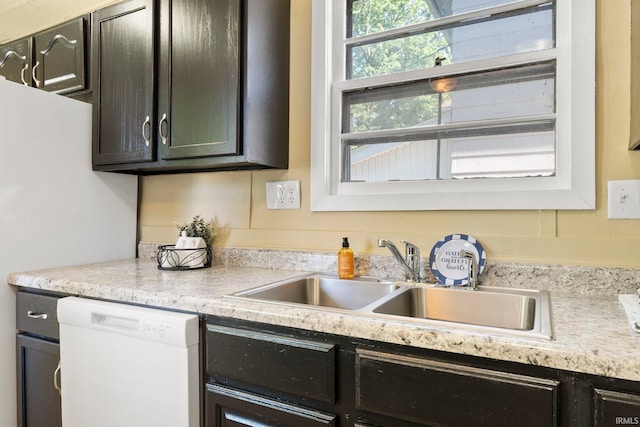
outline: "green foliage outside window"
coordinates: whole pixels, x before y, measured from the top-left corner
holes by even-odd
[[[445,31],[436,31],[354,47],[351,56],[351,78],[362,78],[433,67],[437,57],[444,58],[446,64],[451,60],[451,49]],[[355,104],[350,106],[350,131],[353,132],[410,127],[436,117],[439,99],[431,93]],[[432,20],[438,17],[439,13],[433,13],[430,5],[436,3],[426,0],[353,0],[351,7],[351,30],[354,37]]]

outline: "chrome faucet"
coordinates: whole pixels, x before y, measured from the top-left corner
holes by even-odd
[[[471,290],[477,290],[478,280],[478,264],[475,256],[472,251],[462,250],[459,253],[461,258],[465,258],[469,260],[468,263],[468,275],[469,281],[468,285]]]
[[[421,282],[420,274],[421,268],[420,249],[416,246],[406,241],[400,241],[405,244],[405,257],[403,258],[396,246],[389,240],[379,239],[377,243],[378,247],[387,247],[398,262],[402,267],[405,273],[405,281]]]

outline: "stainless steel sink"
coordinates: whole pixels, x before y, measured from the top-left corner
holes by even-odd
[[[550,296],[547,291],[479,286],[476,291],[465,288],[450,288],[401,282],[382,282],[375,279],[357,278],[353,280],[342,280],[330,275],[315,274],[274,283],[234,294],[229,296],[293,305],[300,305],[317,309],[347,312],[352,314],[425,325],[468,329],[485,332],[549,339],[553,337]]]
[[[550,293],[544,290],[519,289],[479,286],[475,291],[464,288],[452,288],[417,286],[398,291],[391,296],[386,297],[369,307],[373,315],[424,324],[443,325],[481,331],[490,331],[495,333],[549,339],[553,339]]]
[[[348,280],[322,275],[314,275],[276,283],[234,294],[236,296],[287,303],[302,304],[352,310],[360,309],[399,289],[397,284],[390,282],[380,282],[374,279],[364,279]]]
[[[475,291],[457,288],[415,287],[401,293],[373,309],[374,313],[388,314],[392,315],[437,320],[483,326],[522,330],[532,330],[534,326],[536,313],[536,298],[530,295],[484,291],[480,288]]]

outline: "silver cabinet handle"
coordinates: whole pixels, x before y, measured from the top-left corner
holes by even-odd
[[[29,66],[29,65],[27,62],[23,68],[22,67],[21,74],[21,79],[22,83],[26,86],[28,86],[28,84],[25,77],[25,74]]]
[[[54,372],[53,375],[53,379],[54,387],[61,395],[61,389],[59,380],[61,369],[61,365],[59,360],[57,367]]]
[[[150,144],[150,137],[147,136],[146,127],[148,126],[150,130],[150,117],[148,116],[146,116],[145,120],[142,125],[142,135],[145,142],[146,146],[149,146]]]
[[[159,123],[159,132],[162,142],[163,146],[167,144],[168,136],[163,131],[163,122],[168,125],[167,118],[167,114],[163,113],[162,117]]]
[[[27,315],[29,318],[36,319],[45,320],[48,318],[48,314],[46,313],[42,313],[34,312],[30,310],[27,311]]]
[[[41,83],[36,77],[36,70],[39,65],[39,61],[37,61],[32,70],[32,77],[35,83],[36,83],[36,87],[39,88]]]

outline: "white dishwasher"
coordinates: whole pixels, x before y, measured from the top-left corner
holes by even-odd
[[[60,362],[63,427],[196,427],[200,426],[199,367],[199,321],[196,315],[147,308],[68,296],[58,302],[58,318],[60,326]]]

